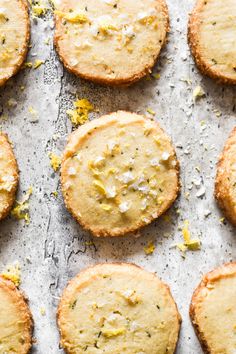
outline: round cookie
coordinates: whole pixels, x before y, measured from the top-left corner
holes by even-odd
[[[223,83],[232,84],[236,84],[236,29],[235,25],[236,17],[236,2],[231,0],[226,0],[222,1],[216,0],[198,0],[189,20],[188,35],[189,44],[194,58],[198,67],[202,72],[204,74]]]
[[[27,54],[29,38],[30,34],[30,28],[28,10],[27,4],[25,0],[0,0],[0,86],[2,86],[7,80],[18,72],[22,65],[24,61]]]
[[[0,220],[6,217],[10,211],[14,202],[19,179],[17,163],[14,155],[13,150],[9,142],[6,134],[0,132]]]
[[[169,354],[174,353],[179,334],[181,319],[169,289],[157,276],[131,264],[100,264],[85,270],[72,279],[63,293],[58,309],[58,324],[61,336],[61,344],[67,354],[77,354],[85,352],[114,354],[127,353]]]
[[[219,205],[222,209],[227,218],[236,226],[236,126],[232,132],[227,141],[224,149],[221,155],[218,163],[216,180],[215,185],[215,196],[217,200]]]
[[[235,353],[236,345],[236,261],[222,266],[205,275],[202,281],[193,294],[190,310],[191,319],[198,337],[201,343],[204,353],[211,354],[231,354]]]
[[[112,85],[128,85],[138,80],[150,72],[165,42],[167,32],[169,28],[169,22],[168,11],[165,0],[90,0],[89,2],[85,0],[62,0],[55,12],[55,20],[56,24],[55,35],[55,45],[61,60],[67,69],[82,78],[91,80],[98,83]]]
[[[33,323],[30,311],[25,299],[21,292],[16,288],[13,282],[6,280],[0,276],[0,353],[7,353],[28,354],[32,344],[32,337]]]
[[[84,228],[89,230],[96,236],[120,236],[137,230],[141,227],[150,223],[168,209],[177,197],[179,190],[179,166],[174,149],[170,140],[156,122],[133,113],[119,111],[92,121],[82,126],[71,134],[63,155],[61,171],[61,181],[63,194],[66,206],[76,219]]]

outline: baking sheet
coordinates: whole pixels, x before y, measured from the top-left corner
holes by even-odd
[[[236,258],[236,241],[235,230],[230,224],[221,222],[222,215],[216,206],[213,196],[215,168],[218,156],[230,131],[236,124],[235,108],[236,104],[236,89],[232,87],[220,86],[199,74],[190,55],[186,39],[187,16],[194,4],[194,0],[168,0],[171,19],[171,31],[168,43],[154,71],[160,73],[160,80],[143,80],[129,88],[105,88],[79,79],[64,70],[57,57],[53,48],[53,24],[49,12],[44,18],[32,21],[32,46],[27,61],[38,59],[45,60],[45,64],[36,70],[24,70],[9,82],[0,92],[0,111],[9,115],[8,121],[0,120],[2,130],[7,132],[15,147],[15,153],[20,167],[20,186],[18,195],[19,199],[31,184],[35,188],[30,202],[31,223],[27,227],[24,222],[8,218],[0,224],[0,265],[2,270],[8,264],[19,260],[22,270],[22,288],[29,298],[35,322],[35,335],[36,343],[32,353],[51,354],[61,353],[55,315],[59,297],[68,280],[84,268],[99,262],[113,262],[122,261],[133,262],[152,272],[157,272],[162,279],[169,284],[183,319],[182,327],[177,354],[193,354],[202,353],[189,320],[188,309],[193,289],[199,284],[202,274],[223,263]],[[100,112],[91,114],[91,119],[119,109],[123,109],[146,114],[148,107],[156,111],[156,118],[173,140],[181,166],[182,193],[178,200],[168,213],[170,220],[163,218],[142,230],[140,238],[126,237],[119,239],[94,239],[75,222],[64,207],[59,185],[59,175],[52,170],[49,164],[48,152],[53,151],[59,154],[63,151],[68,133],[72,130],[70,122],[66,114],[67,109],[72,107],[76,94],[81,98],[88,98]],[[202,249],[197,252],[187,252],[185,259],[172,245],[182,240],[180,228],[185,218],[189,220],[192,237],[199,237],[202,242]],[[206,93],[206,97],[194,102],[192,94],[193,89],[200,84]],[[145,255],[143,248],[149,241],[153,241],[157,247],[152,255]],[[31,122],[35,119],[29,111],[30,106],[38,112],[38,122]],[[8,107],[7,101],[12,98],[17,101],[17,107]],[[205,194],[200,198],[196,196],[199,189],[199,184]],[[51,193],[57,190],[59,194],[58,198],[54,198]],[[42,316],[40,308],[45,308],[46,315]]]

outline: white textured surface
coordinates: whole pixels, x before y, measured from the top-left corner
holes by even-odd
[[[2,129],[7,132],[14,145],[21,173],[19,195],[32,184],[35,190],[30,202],[31,223],[26,227],[23,222],[8,218],[0,224],[0,264],[2,268],[18,259],[22,267],[22,288],[28,296],[35,321],[35,337],[37,341],[34,347],[33,353],[50,354],[61,353],[56,325],[56,309],[59,297],[68,280],[85,267],[100,262],[124,261],[133,262],[159,274],[162,279],[169,284],[183,318],[183,322],[177,354],[193,354],[202,353],[190,323],[188,315],[188,308],[193,289],[197,286],[203,274],[224,262],[230,261],[236,257],[236,244],[235,229],[229,224],[224,225],[218,221],[222,216],[215,204],[213,194],[215,167],[219,154],[230,131],[236,124],[235,108],[236,104],[236,88],[220,86],[199,74],[189,53],[186,39],[187,13],[192,9],[194,1],[178,0],[168,0],[171,19],[171,31],[168,44],[159,61],[157,68],[161,75],[159,80],[143,81],[129,88],[105,88],[82,81],[64,71],[56,56],[53,47],[50,15],[32,24],[32,45],[28,60],[42,59],[47,62],[37,70],[25,70],[9,82],[5,88],[0,90],[0,110],[9,114],[10,119],[1,122]],[[166,223],[163,218],[141,231],[142,238],[127,237],[120,239],[94,239],[80,228],[65,209],[60,191],[58,174],[54,174],[49,164],[48,151],[62,152],[67,135],[71,130],[71,125],[65,113],[75,99],[75,92],[82,98],[86,97],[99,109],[99,113],[91,114],[91,118],[120,109],[146,113],[147,106],[156,111],[156,115],[162,126],[173,139],[181,165],[182,194],[170,212],[172,222]],[[178,226],[183,224],[183,219],[189,219],[192,236],[201,238],[202,244],[201,252],[187,252],[186,259],[182,258],[179,251],[169,247],[182,239]],[[194,103],[191,91],[200,84],[206,92],[206,97]],[[207,190],[202,198],[195,197],[198,190],[194,185],[190,191],[193,180],[200,180]],[[143,249],[149,240],[154,240],[157,246],[153,255],[146,256]],[[38,111],[39,119],[37,123],[30,123],[32,117],[28,110],[31,105]],[[17,108],[7,109],[7,102],[10,97],[18,101]],[[49,194],[56,189],[60,192],[57,200]],[[46,317],[40,314],[40,307],[46,307]],[[54,142],[52,135],[58,133],[62,136]],[[202,129],[201,120],[206,121],[206,130]],[[210,209],[211,215],[205,219],[204,213]],[[50,37],[50,45],[44,44],[44,39]],[[222,116],[216,117],[214,110],[222,112]],[[190,192],[189,201],[185,197],[185,192]],[[181,79],[191,80],[193,84],[188,84]],[[20,90],[21,85],[25,85],[25,91]],[[31,258],[30,264],[25,257]],[[200,167],[199,173],[194,167]],[[92,240],[93,244],[87,244]]]

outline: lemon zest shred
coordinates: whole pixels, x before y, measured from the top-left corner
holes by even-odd
[[[88,22],[89,22],[89,20],[88,18],[85,14],[81,13],[66,13],[61,11],[55,10],[54,12],[57,16],[61,17],[67,21],[73,23],[77,23],[82,24]]]
[[[155,111],[150,108],[147,108],[147,112],[152,115],[154,116],[156,113]]]
[[[189,221],[187,220],[184,221],[184,226],[182,230],[182,232],[184,239],[185,243],[189,243],[191,239],[191,237],[189,229]]]
[[[141,299],[137,294],[135,290],[129,290],[121,292],[122,298],[123,296],[125,300],[131,305],[136,305],[141,302]]]
[[[159,136],[153,136],[153,138],[155,142],[159,147],[161,143],[160,138]]]
[[[35,69],[39,68],[43,63],[44,65],[44,61],[39,59],[36,59],[34,63],[33,68]]]
[[[98,168],[94,166],[94,161],[90,160],[89,162],[88,160],[88,167],[92,172],[95,176],[98,176],[102,174],[102,172],[101,172],[97,169]]]
[[[102,332],[103,335],[108,338],[117,336],[125,333],[125,331],[126,331],[124,327],[120,328],[114,329],[103,329]]]
[[[184,221],[184,225],[182,229],[182,234],[184,239],[184,243],[178,243],[176,246],[178,249],[184,253],[188,250],[193,251],[195,251],[200,250],[201,246],[201,243],[199,239],[191,239],[191,235],[189,229],[189,222],[190,221],[186,220]]]
[[[33,16],[38,17],[39,17],[45,14],[47,10],[45,10],[47,9],[39,5],[34,5],[33,4],[32,9]]]
[[[50,161],[51,166],[55,172],[57,172],[61,165],[61,157],[52,152],[49,152],[48,157],[49,155]]]
[[[16,263],[12,265],[8,265],[5,271],[1,273],[1,275],[4,279],[12,281],[17,287],[20,285],[21,281],[21,270],[20,266],[18,262],[16,262]]]
[[[111,24],[107,24],[106,23],[102,24],[99,28],[99,30],[105,34],[108,34],[110,30],[111,31],[118,31],[118,28]]]
[[[28,109],[29,113],[33,115],[37,115],[37,112],[31,105]]]
[[[86,241],[85,244],[87,246],[93,246],[94,245],[93,241]]]
[[[187,251],[187,247],[182,243],[178,243],[177,245],[176,243],[176,246],[181,252],[185,253]]]
[[[94,106],[86,99],[77,99],[73,104],[75,108],[76,109],[73,109],[67,110],[67,114],[69,117],[73,125],[75,125],[75,126],[84,124],[88,119],[88,114],[94,110]]]
[[[205,93],[202,87],[201,86],[197,86],[193,91],[193,99],[196,100],[205,96]]]
[[[106,190],[102,182],[101,182],[97,180],[96,179],[93,183],[93,184],[97,190],[97,191],[103,195],[106,195]]]
[[[48,5],[47,5],[45,0],[40,0],[34,1],[30,0],[29,2],[31,7],[33,17],[39,17],[45,15],[49,9]]]
[[[111,210],[111,206],[107,204],[103,203],[102,205],[101,203],[101,208],[105,211],[110,211]]]
[[[148,255],[153,254],[153,253],[156,248],[156,247],[152,241],[149,241],[147,245],[144,247],[144,251],[146,255]]]
[[[26,62],[23,64],[23,68],[32,68],[33,67],[33,63],[31,62]]]
[[[41,307],[40,309],[40,313],[43,317],[44,316],[46,315],[46,311],[44,307]]]
[[[156,17],[157,16],[153,16],[151,15],[149,16],[148,16],[139,20],[140,23],[144,25],[149,25],[153,23],[155,21]]]
[[[161,75],[160,77],[160,73],[152,73],[153,78],[156,79],[160,79]]]
[[[23,201],[16,201],[16,204],[14,208],[12,209],[11,214],[14,217],[19,220],[20,220],[24,219],[26,224],[28,225],[30,223],[29,206],[29,199],[33,192],[33,189],[31,185],[28,190],[22,200]]]

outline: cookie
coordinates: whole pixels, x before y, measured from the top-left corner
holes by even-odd
[[[58,52],[60,58],[66,68],[73,73],[81,77],[101,84],[116,85],[128,85],[140,79],[150,72],[155,63],[164,44],[169,26],[168,10],[164,0],[80,0],[79,2],[75,0],[62,0],[55,12],[55,46]]]
[[[226,217],[236,226],[236,126],[232,132],[227,141],[224,149],[221,155],[218,163],[216,180],[215,185],[215,196]]]
[[[27,3],[25,0],[0,0],[0,86],[4,85],[7,80],[18,72],[22,65],[24,61],[27,54],[29,40],[30,34],[30,27]]]
[[[61,336],[61,345],[68,354],[77,354],[85,352],[92,353],[104,353],[111,354],[130,353],[169,354],[174,353],[179,334],[181,319],[169,289],[157,276],[142,269],[132,264],[101,264],[87,269],[79,274],[72,280],[64,291],[58,309],[58,324]]]
[[[32,344],[32,337],[33,323],[30,311],[26,301],[24,297],[20,291],[16,288],[13,282],[6,280],[0,276],[0,353],[7,353],[28,354]]]
[[[205,354],[231,354],[235,353],[236,345],[236,261],[222,266],[205,275],[200,284],[193,294],[190,310],[191,319],[198,337],[202,345]]]
[[[6,134],[0,132],[0,221],[7,216],[11,209],[15,200],[16,192],[18,184],[19,177],[18,173],[18,169],[16,160],[14,156],[13,150],[9,142]]]
[[[197,65],[203,74],[204,74],[223,83],[230,84],[236,84],[236,29],[235,25],[236,17],[236,5],[235,1],[229,0],[220,1],[218,0],[198,0],[189,20],[188,33],[188,37],[189,43],[192,53]]]
[[[75,218],[85,229],[89,230],[96,236],[120,236],[129,232],[133,232],[150,223],[168,209],[177,197],[179,190],[179,166],[174,149],[170,140],[157,123],[134,113],[119,111],[92,121],[82,126],[72,133],[69,139],[62,158],[61,175],[62,190],[66,206]]]

